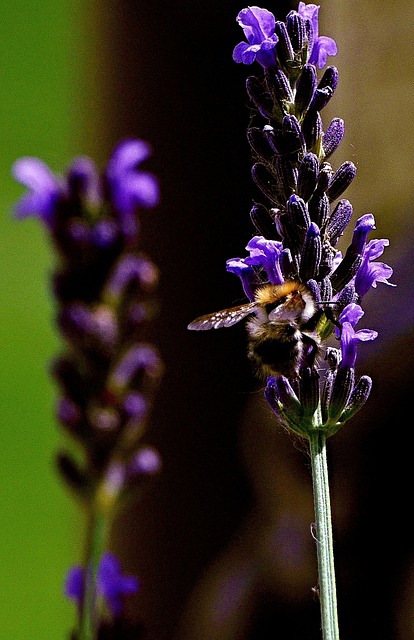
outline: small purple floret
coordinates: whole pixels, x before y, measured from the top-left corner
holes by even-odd
[[[390,286],[396,286],[387,280],[393,275],[393,269],[389,266],[381,262],[374,262],[375,258],[379,257],[383,252],[385,247],[389,245],[388,239],[382,239],[380,240],[372,240],[366,244],[363,254],[363,260],[355,278],[355,292],[361,297],[367,293],[371,287],[377,287],[377,282],[381,282]]]
[[[316,65],[320,70],[326,65],[327,57],[328,55],[333,56],[337,54],[337,47],[336,43],[332,38],[324,36],[319,36],[319,32],[318,15],[320,6],[313,4],[306,4],[303,2],[299,2],[298,9],[298,13],[305,19],[309,20],[312,28],[313,38],[308,63]]]
[[[18,202],[15,209],[16,217],[23,218],[31,216],[37,217],[48,226],[52,225],[54,209],[57,201],[63,190],[62,184],[60,182],[46,164],[38,158],[26,157],[22,157],[13,164],[12,171],[13,177],[29,189],[29,193],[25,194]]]
[[[340,338],[341,344],[342,359],[340,364],[341,368],[347,366],[353,368],[355,365],[357,354],[357,343],[360,341],[372,341],[379,335],[375,330],[365,329],[355,331],[354,327],[364,314],[363,311],[359,305],[351,303],[343,310],[338,319],[341,325],[341,334]]]
[[[252,64],[256,59],[265,69],[276,65],[275,49],[278,39],[275,33],[275,18],[273,14],[267,10],[255,6],[244,8],[240,11],[237,17],[237,21],[242,28],[248,43],[241,42],[234,48],[233,55],[233,60],[238,63]]]
[[[151,150],[150,145],[140,140],[129,139],[122,142],[115,148],[107,167],[106,175],[110,186],[113,203],[119,215],[124,233],[128,236],[135,236],[137,228],[137,223],[135,215],[136,206],[151,207],[157,204],[159,200],[159,192],[158,183],[154,176],[146,172],[138,171],[137,166],[150,156]]]
[[[107,552],[102,557],[98,569],[96,591],[98,596],[102,596],[105,600],[111,612],[115,617],[119,617],[122,612],[122,605],[123,597],[127,595],[131,595],[137,592],[139,588],[139,581],[133,576],[123,575],[120,562],[114,554]],[[77,565],[69,569],[65,582],[65,595],[80,605],[83,597],[85,586],[85,574],[84,570],[81,566]]]

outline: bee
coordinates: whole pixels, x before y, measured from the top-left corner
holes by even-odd
[[[188,329],[201,331],[233,326],[248,316],[252,316],[247,323],[248,341],[248,356],[253,363],[256,374],[260,377],[282,375],[289,378],[299,378],[301,366],[312,367],[320,351],[320,339],[316,331],[317,324],[324,312],[311,291],[304,284],[294,280],[288,280],[281,284],[265,284],[256,290],[255,299],[251,302],[198,317],[188,325]]]

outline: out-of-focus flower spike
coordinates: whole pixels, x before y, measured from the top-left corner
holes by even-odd
[[[350,202],[346,199],[342,199],[337,204],[332,214],[326,227],[326,235],[332,246],[335,246],[346,229],[352,217],[353,212],[353,208]]]
[[[138,170],[137,166],[149,157],[151,153],[151,148],[149,144],[141,140],[127,139],[117,145],[107,165],[106,178],[109,184],[114,207],[119,216],[121,227],[127,239],[131,241],[136,238],[137,226],[136,211],[137,207],[152,207],[159,203],[159,191],[158,182],[152,174]]]
[[[147,446],[141,448],[132,458],[127,471],[128,475],[133,479],[137,477],[152,476],[158,473],[163,465],[158,451],[152,447]]]
[[[319,162],[317,156],[312,153],[307,153],[303,158],[298,169],[298,178],[297,185],[298,195],[306,202],[309,200],[316,188],[319,172]]]
[[[322,143],[325,158],[329,158],[336,150],[339,146],[343,138],[344,134],[344,121],[340,118],[334,118],[324,133]]]
[[[322,246],[319,227],[312,221],[306,233],[301,258],[299,275],[302,281],[305,282],[318,276],[322,252]]]
[[[350,161],[345,161],[337,170],[334,174],[330,182],[327,192],[328,197],[331,202],[335,200],[350,186],[356,175],[356,166]]]
[[[303,68],[296,85],[295,106],[295,111],[298,116],[302,116],[307,110],[313,99],[315,92],[317,83],[316,68],[312,65],[306,64]]]

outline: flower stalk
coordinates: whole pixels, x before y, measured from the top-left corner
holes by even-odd
[[[308,443],[312,468],[321,615],[323,640],[339,640],[326,442],[367,402],[372,386],[370,376],[356,374],[357,345],[377,339],[376,330],[354,328],[363,316],[362,298],[380,282],[390,286],[391,267],[376,260],[388,245],[388,239],[368,240],[368,236],[375,227],[374,215],[367,213],[356,219],[351,243],[343,254],[338,245],[353,216],[353,206],[343,195],[356,177],[356,166],[348,160],[335,169],[330,160],[345,135],[344,121],[336,116],[325,129],[321,112],[333,97],[338,85],[338,69],[332,65],[327,66],[328,58],[337,54],[337,45],[332,38],[319,35],[319,5],[299,2],[297,11],[290,11],[285,21],[278,21],[267,9],[251,6],[241,10],[236,18],[246,38],[233,49],[233,61],[261,69],[247,78],[246,89],[251,105],[251,117],[247,132],[252,158],[251,175],[260,195],[249,213],[256,233],[246,245],[248,256],[228,259],[227,270],[240,278],[248,302],[237,307],[202,316],[190,323],[189,328],[199,330],[229,327],[248,316],[248,353],[260,377],[266,379],[265,397],[279,424]]]
[[[336,587],[334,559],[332,525],[326,445],[326,434],[316,429],[309,437],[315,517],[315,528],[314,535],[316,543],[319,581],[318,590],[320,601],[322,636],[323,640],[339,640]]]

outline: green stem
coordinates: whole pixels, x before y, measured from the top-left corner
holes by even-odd
[[[79,628],[79,640],[96,640],[97,634],[97,628],[96,591],[96,580],[99,563],[105,548],[106,537],[106,533],[108,525],[108,519],[105,513],[98,508],[92,507],[89,516],[85,554],[84,564],[85,570],[85,591],[82,606],[80,613]]]
[[[309,435],[314,501],[316,528],[316,536],[321,616],[322,636],[323,640],[339,640],[339,634],[337,610],[336,589],[334,562],[332,528],[327,460],[326,451],[326,436],[322,431],[316,430]]]

